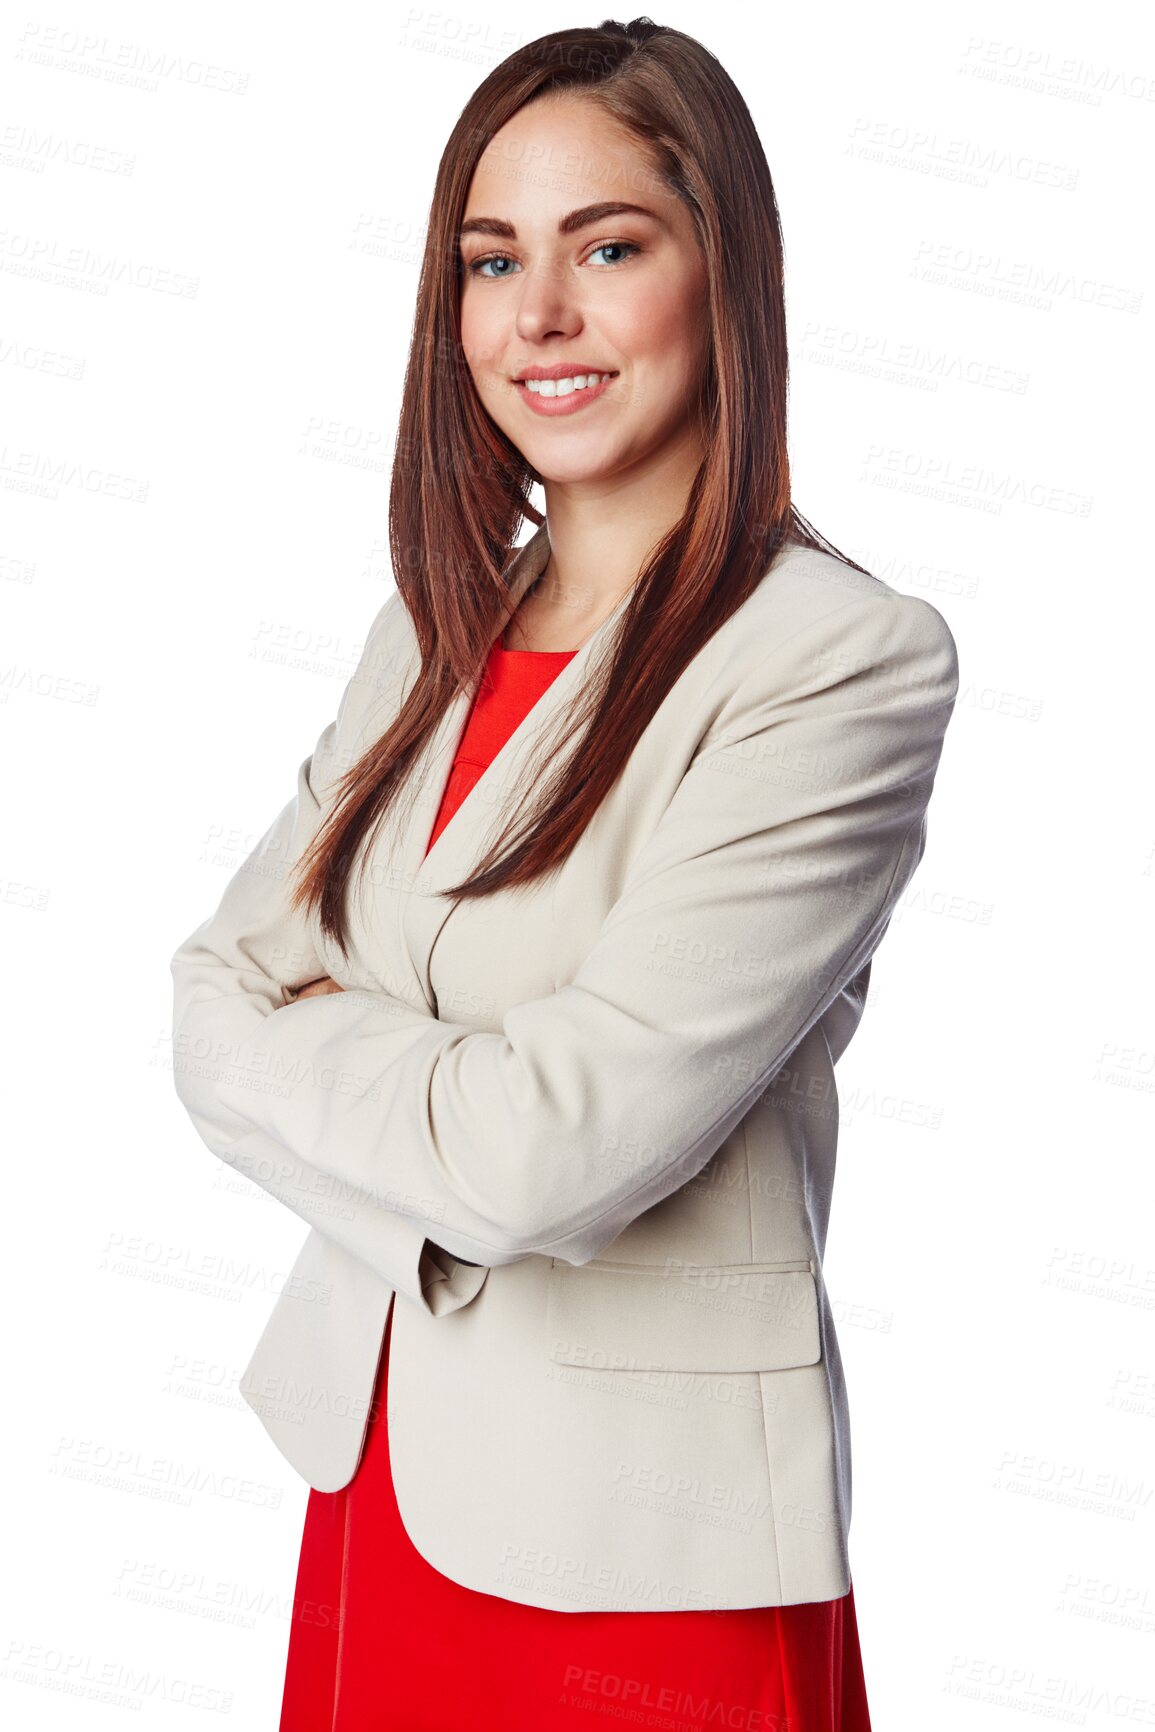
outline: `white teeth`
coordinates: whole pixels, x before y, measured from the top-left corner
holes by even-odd
[[[573,376],[557,380],[528,379],[520,381],[530,392],[548,397],[569,395],[576,389],[587,388],[607,380],[614,375],[606,373]]]

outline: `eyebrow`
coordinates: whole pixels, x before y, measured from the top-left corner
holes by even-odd
[[[574,210],[559,219],[557,229],[559,235],[569,235],[591,225],[619,215],[640,215],[659,223],[663,221],[655,211],[637,204],[618,201],[606,201],[585,206]],[[494,217],[480,216],[463,221],[459,233],[462,238],[473,232],[516,241],[516,227],[506,220]]]

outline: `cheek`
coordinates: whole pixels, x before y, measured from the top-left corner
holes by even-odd
[[[702,339],[700,312],[687,293],[668,292],[649,296],[630,311],[628,330],[622,332],[623,352],[671,365],[698,354]]]
[[[485,374],[492,372],[497,353],[497,333],[492,329],[493,319],[483,304],[479,304],[476,297],[467,293],[462,299],[460,311],[461,344],[465,357],[478,385],[485,385]]]
[[[623,342],[623,353],[644,364],[638,376],[635,406],[649,417],[679,418],[702,365],[705,337],[701,320],[682,296],[669,295],[652,300],[634,329],[632,342]]]

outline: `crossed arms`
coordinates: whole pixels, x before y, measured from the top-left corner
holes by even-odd
[[[174,1072],[178,1094],[206,1146],[423,1305],[432,1256],[497,1266],[537,1253],[585,1263],[639,1216],[695,1176],[876,947],[924,849],[926,811],[959,678],[954,642],[938,611],[921,599],[875,592],[845,603],[768,652],[764,667],[737,683],[653,832],[634,855],[624,887],[574,978],[554,993],[507,1009],[499,1033],[444,1021],[387,992],[357,990],[288,999],[287,988],[326,973],[306,919],[288,909],[288,873],[322,819],[326,766],[357,749],[372,718],[371,681],[355,673],[334,720],[298,772],[296,794],[228,885],[217,909],[174,954]],[[393,597],[373,622],[362,667],[382,648],[401,604]],[[629,1165],[605,1157],[613,1149],[632,1151]]]

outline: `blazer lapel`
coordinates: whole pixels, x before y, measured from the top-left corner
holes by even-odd
[[[509,803],[526,785],[523,780],[542,737],[579,698],[590,664],[617,620],[631,592],[627,591],[613,610],[560,671],[499,750],[426,854],[426,846],[467,724],[474,693],[462,690],[449,704],[415,773],[419,788],[386,840],[397,870],[391,877],[403,892],[396,897],[399,943],[430,1009],[436,1004],[429,976],[429,961],[440,931],[455,907],[443,890],[470,875],[509,815]],[[508,574],[513,600],[505,620],[511,617],[525,592],[544,570],[551,550],[544,523],[515,555]]]

